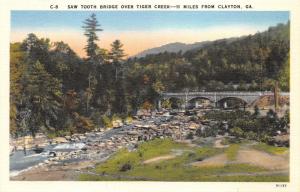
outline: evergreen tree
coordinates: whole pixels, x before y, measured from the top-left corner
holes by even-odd
[[[29,117],[30,118],[26,120],[27,122],[28,131],[33,135],[40,130],[41,127],[45,127],[51,129],[52,127],[59,128],[58,123],[59,116],[61,111],[61,98],[62,94],[61,89],[61,84],[59,80],[55,78],[51,75],[45,70],[44,65],[38,61],[34,64],[33,64],[29,70],[26,80],[25,95],[23,109],[21,110],[27,110],[31,112]]]
[[[288,59],[287,57],[285,64],[284,62],[284,66],[281,70],[279,74],[279,81],[280,89],[284,91],[289,91],[290,77],[290,59],[288,55]]]
[[[122,65],[124,61],[123,57],[127,56],[124,54],[124,50],[122,49],[123,45],[120,41],[121,40],[115,40],[111,45],[111,49],[110,56],[114,68],[115,74],[114,90],[115,94],[114,100],[113,107],[114,112],[121,113],[127,113],[127,108],[128,104],[126,95],[124,73],[124,69]]]
[[[111,45],[111,50],[110,54],[115,70],[115,77],[116,81],[121,70],[122,73],[122,62],[124,62],[124,59],[123,59],[126,55],[124,54],[124,50],[122,49],[123,45],[120,41],[121,40],[115,40]]]
[[[50,47],[51,49],[50,41],[48,38],[44,39],[44,38],[39,39],[35,34],[32,33],[31,32],[23,42],[21,46],[23,51],[27,51],[26,52],[28,56],[28,60],[33,63],[34,63],[37,61],[39,61],[45,65],[45,69],[50,73],[53,74],[55,73],[54,69],[51,64],[51,61],[49,53]]]
[[[98,50],[98,46],[96,43],[99,39],[96,33],[97,32],[103,30],[100,28],[100,25],[97,20],[96,16],[93,12],[93,14],[83,22],[84,24],[83,28],[85,29],[85,33],[84,34],[87,38],[87,44],[85,48],[86,49],[87,57],[88,55],[89,59],[94,60],[97,54],[96,53],[97,48]]]
[[[88,57],[88,61],[87,66],[88,64],[88,76],[87,74],[88,86],[85,92],[85,102],[86,114],[90,113],[89,112],[90,105],[89,105],[91,97],[93,94],[94,86],[92,87],[92,80],[96,79],[97,68],[98,70],[97,66],[99,59],[99,55],[100,49],[96,43],[99,39],[96,33],[96,32],[101,31],[100,25],[97,20],[96,16],[94,13],[82,23],[85,25],[81,28],[84,28],[85,32],[84,34],[87,38],[87,44],[85,48]],[[101,78],[103,71],[98,71],[99,76],[98,80],[100,80],[97,82],[101,83]]]
[[[13,43],[15,44],[11,44],[10,49],[10,133],[15,134],[19,131],[18,128],[18,122],[17,118],[18,112],[18,106],[20,105],[22,97],[21,97],[23,86],[22,82],[22,78],[24,74],[26,66],[25,65],[26,56],[25,52],[21,50],[21,44],[19,43]]]
[[[69,45],[61,41],[62,42],[57,42],[53,43],[53,49],[50,51],[51,63],[54,73],[52,74],[53,76],[61,81],[63,86],[62,89],[64,93],[65,93],[70,90],[78,90],[83,88],[84,87],[84,83],[86,83],[86,79],[84,75],[78,75],[79,71],[83,74],[85,70],[80,71],[82,69],[79,69],[81,65],[82,61],[70,47]]]

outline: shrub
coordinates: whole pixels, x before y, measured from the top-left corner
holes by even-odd
[[[108,116],[104,115],[102,117],[102,121],[103,125],[107,128],[111,128],[113,126],[112,123],[112,122]]]
[[[272,138],[265,133],[264,133],[260,135],[262,136],[258,139],[262,142],[267,143],[271,140],[271,139]]]
[[[145,101],[142,105],[142,109],[146,110],[150,110],[154,108],[153,104],[148,101]]]
[[[123,120],[116,114],[115,113],[112,117],[112,121],[119,120]]]
[[[159,165],[157,165],[156,164],[155,169],[157,169],[161,170],[163,168]]]
[[[254,140],[257,139],[257,134],[252,131],[248,131],[250,132],[245,132],[245,137],[248,139]]]
[[[131,116],[128,116],[125,118],[125,122],[128,123],[132,123],[133,119]]]
[[[260,111],[258,106],[256,105],[255,104],[253,116],[255,117],[259,117],[260,115]]]
[[[74,120],[74,124],[72,128],[71,126],[71,132],[75,132],[82,133],[93,130],[95,127],[94,123],[93,122],[90,118],[79,115],[77,112],[74,112],[73,115]]]
[[[130,163],[129,162],[124,164],[123,164],[120,169],[121,172],[125,172],[132,169],[132,167]]]
[[[171,104],[170,100],[164,100],[161,105],[162,108],[167,109],[171,109]]]
[[[186,137],[186,139],[190,139],[190,140],[194,138],[194,134],[191,132],[189,132]]]
[[[238,127],[235,127],[231,129],[230,132],[232,135],[237,137],[238,138],[243,137],[244,133],[242,129]]]
[[[56,137],[56,134],[51,132],[52,133],[48,133],[47,136],[49,139],[54,139],[52,138]]]
[[[199,136],[200,137],[207,137],[216,136],[219,129],[219,126],[217,125],[215,125],[211,127],[205,127],[202,131],[201,128],[198,128],[196,131],[195,135]]]

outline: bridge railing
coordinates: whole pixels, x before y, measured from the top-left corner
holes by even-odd
[[[167,95],[165,96],[175,95],[179,96],[184,95],[266,95],[273,94],[273,92],[183,92],[179,93],[169,92],[164,92],[160,94],[163,95]]]
[[[163,96],[198,96],[196,95],[203,96],[215,96],[213,95],[220,96],[228,95],[237,96],[260,96],[269,95],[273,95],[274,93],[270,91],[267,91],[263,92],[183,92],[179,93],[169,92],[164,92],[160,94]],[[280,95],[283,95],[288,96],[289,94],[289,92],[281,92]]]

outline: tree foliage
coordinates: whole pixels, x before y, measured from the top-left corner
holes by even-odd
[[[98,31],[102,31],[101,27],[100,29],[100,25],[98,22],[95,14],[93,14],[83,22],[84,26],[82,27],[85,29],[85,33],[84,34],[87,38],[87,44],[85,48],[87,53],[87,55],[90,59],[94,60],[95,59],[97,54],[96,51],[99,48],[97,44],[96,43],[99,39],[96,33]]]
[[[281,90],[289,91],[289,24],[280,24],[275,27],[270,27],[267,31],[243,37],[213,41],[200,48],[185,52],[171,53],[166,52],[139,58],[126,58],[123,43],[119,40],[112,41],[110,50],[102,49],[99,44],[98,32],[103,31],[94,13],[83,22],[84,34],[87,38],[86,53],[88,58],[81,58],[73,51],[69,45],[63,42],[52,42],[46,38],[40,38],[31,32],[22,42],[11,44],[10,55],[10,109],[10,132],[17,135],[30,133],[34,135],[38,131],[51,132],[84,132],[105,125],[110,125],[109,120],[115,113],[124,116],[136,114],[139,109],[154,110],[162,92],[167,91],[223,91],[238,90],[243,91],[272,90],[275,81],[279,81]],[[268,124],[271,130],[277,129],[275,121],[286,126],[288,115],[284,119],[272,118],[270,113],[268,118],[255,123]],[[184,103],[180,100],[175,100],[170,99],[161,104],[166,108],[180,107]],[[244,131],[249,131],[245,127],[252,127],[254,124],[235,121],[235,127],[239,127]],[[239,115],[248,115],[241,112]]]

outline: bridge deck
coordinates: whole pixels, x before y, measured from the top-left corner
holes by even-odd
[[[211,101],[216,103],[219,102],[224,99],[229,98],[236,98],[240,99],[249,104],[252,103],[260,98],[260,97],[265,96],[273,96],[274,94],[275,93],[269,91],[261,92],[257,91],[253,92],[231,91],[225,91],[223,92],[181,92],[179,93],[165,92],[161,94],[161,98],[163,99],[176,98],[185,100],[187,102],[193,99],[200,98],[205,98]],[[278,94],[285,96],[289,96],[289,92],[281,92]]]
[[[261,92],[231,92],[226,91],[222,92],[182,92],[178,93],[170,92],[165,92],[160,95],[167,96],[173,96],[171,95],[178,96],[195,95],[200,95],[198,96],[205,95],[241,95],[239,96],[246,95],[273,95],[274,93],[269,91]],[[289,95],[289,92],[280,92],[280,95]]]

